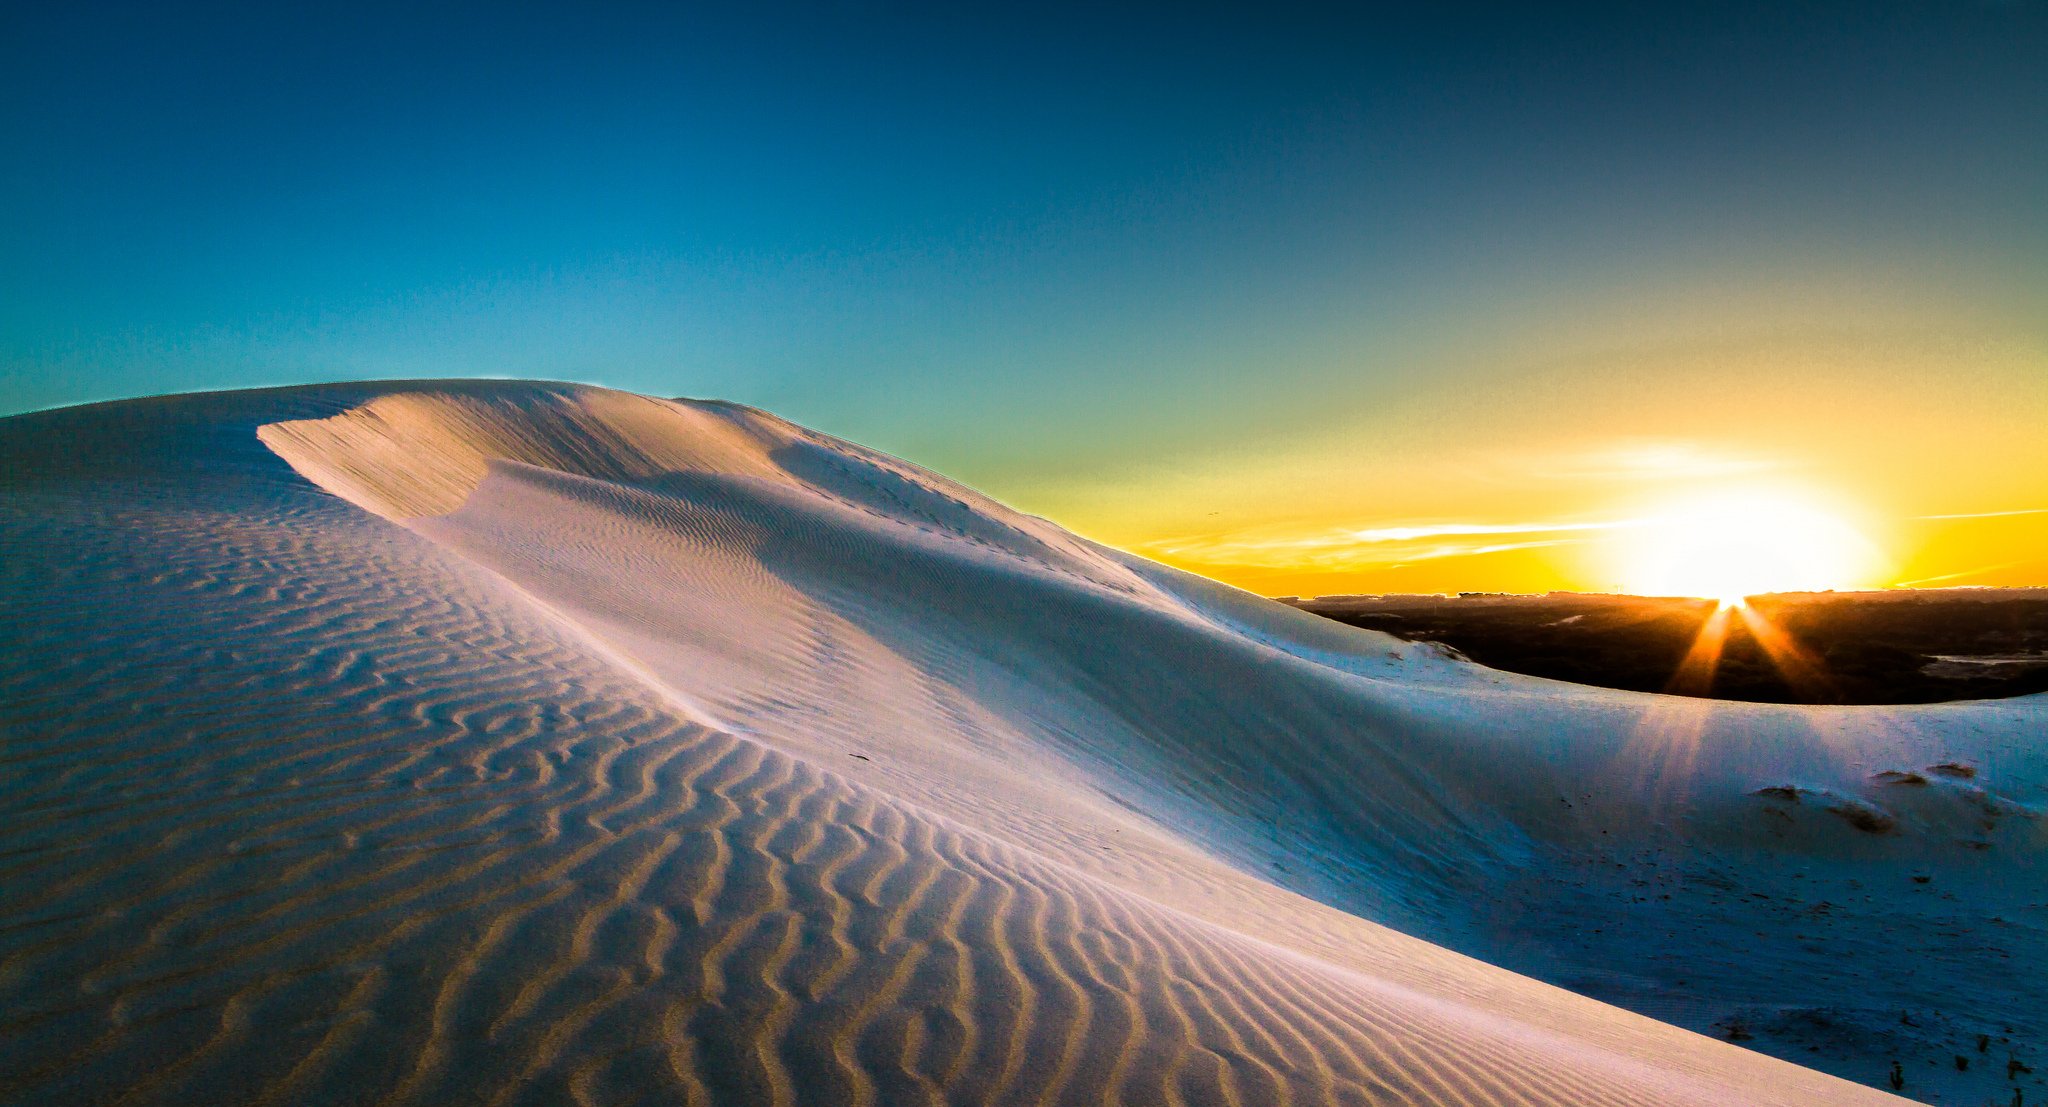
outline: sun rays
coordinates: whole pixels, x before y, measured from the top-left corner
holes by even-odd
[[[1671,694],[1702,697],[1711,696],[1715,679],[1735,628],[1738,624],[1792,692],[1803,702],[1827,702],[1833,693],[1833,683],[1823,661],[1774,620],[1745,599],[1722,599],[1704,620],[1690,648],[1678,664],[1665,690]]]

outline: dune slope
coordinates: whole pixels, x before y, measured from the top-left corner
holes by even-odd
[[[1884,1094],[1551,986],[1596,996],[1851,1077],[1946,1101],[2033,1088],[2025,1061],[2040,1038],[2042,910],[2038,699],[1910,709],[1809,709],[1674,701],[1510,677],[1286,609],[1088,543],[920,469],[748,409],[562,385],[443,381],[164,398],[16,417],[0,423],[6,565],[0,816],[0,1097],[12,1102],[1393,1103],[1856,1103]]]

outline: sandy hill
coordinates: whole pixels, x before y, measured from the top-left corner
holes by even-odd
[[[0,657],[0,1098],[13,1103],[1597,1104],[1880,1103],[1896,1062],[1905,1094],[1943,1102],[2048,1101],[2032,1071],[2045,1033],[2042,699],[1912,708],[1804,708],[1675,700],[1517,678],[1260,600],[1084,541],[921,469],[746,408],[541,383],[435,382],[166,397],[0,420]]]

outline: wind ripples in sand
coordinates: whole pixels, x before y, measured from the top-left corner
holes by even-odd
[[[878,592],[788,603],[751,643],[665,653],[548,590],[561,578],[518,565],[584,553],[480,546],[482,530],[404,529],[302,482],[253,439],[256,424],[331,414],[342,406],[318,392],[288,400],[182,401],[139,414],[132,472],[101,455],[83,469],[25,468],[4,489],[6,619],[0,754],[0,1100],[18,1103],[1304,1104],[1851,1102],[1862,1090],[1626,1015],[1381,930],[1245,877],[1203,848],[1175,843],[1162,815],[1091,824],[1110,800],[1052,811],[984,788],[1022,740],[1003,709],[968,694],[992,664],[928,642],[876,649]],[[603,518],[564,540],[644,552],[626,533],[652,524],[681,543],[631,570],[653,580],[687,555],[695,567],[669,585],[751,604],[792,585],[757,561],[765,543],[807,543],[827,560],[861,565],[885,547],[811,518],[765,532],[760,499],[707,515],[676,499],[650,524],[634,459],[660,452],[592,439],[621,483],[582,504]],[[899,474],[859,489],[845,462],[810,459],[836,511],[905,515],[921,534],[952,533],[1107,595],[1147,595],[1147,583],[1068,538],[1020,532],[961,499],[931,505]],[[716,697],[718,664],[811,671],[813,680]],[[1040,761],[1058,788],[1107,756],[1079,735]],[[877,688],[914,705],[815,719],[804,706]],[[935,735],[957,743],[892,776],[877,763]],[[435,478],[411,493],[447,512],[475,489]],[[1412,826],[1385,812],[1382,834],[1417,834],[1443,816],[1423,811]],[[517,438],[467,406],[471,436]],[[69,442],[77,429],[60,421],[31,431]],[[1266,916],[1229,922],[1233,898]]]

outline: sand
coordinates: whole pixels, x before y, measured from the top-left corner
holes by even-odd
[[[0,703],[0,1100],[23,1103],[569,1103],[1805,1104],[1879,1102],[1896,1058],[1909,1095],[1961,1103],[2029,1088],[2043,1000],[2042,698],[1916,708],[1798,708],[1675,700],[1519,678],[1292,610],[1095,545],[916,467],[739,406],[526,382],[421,382],[196,395],[77,408],[0,420],[0,522],[7,556]]]

